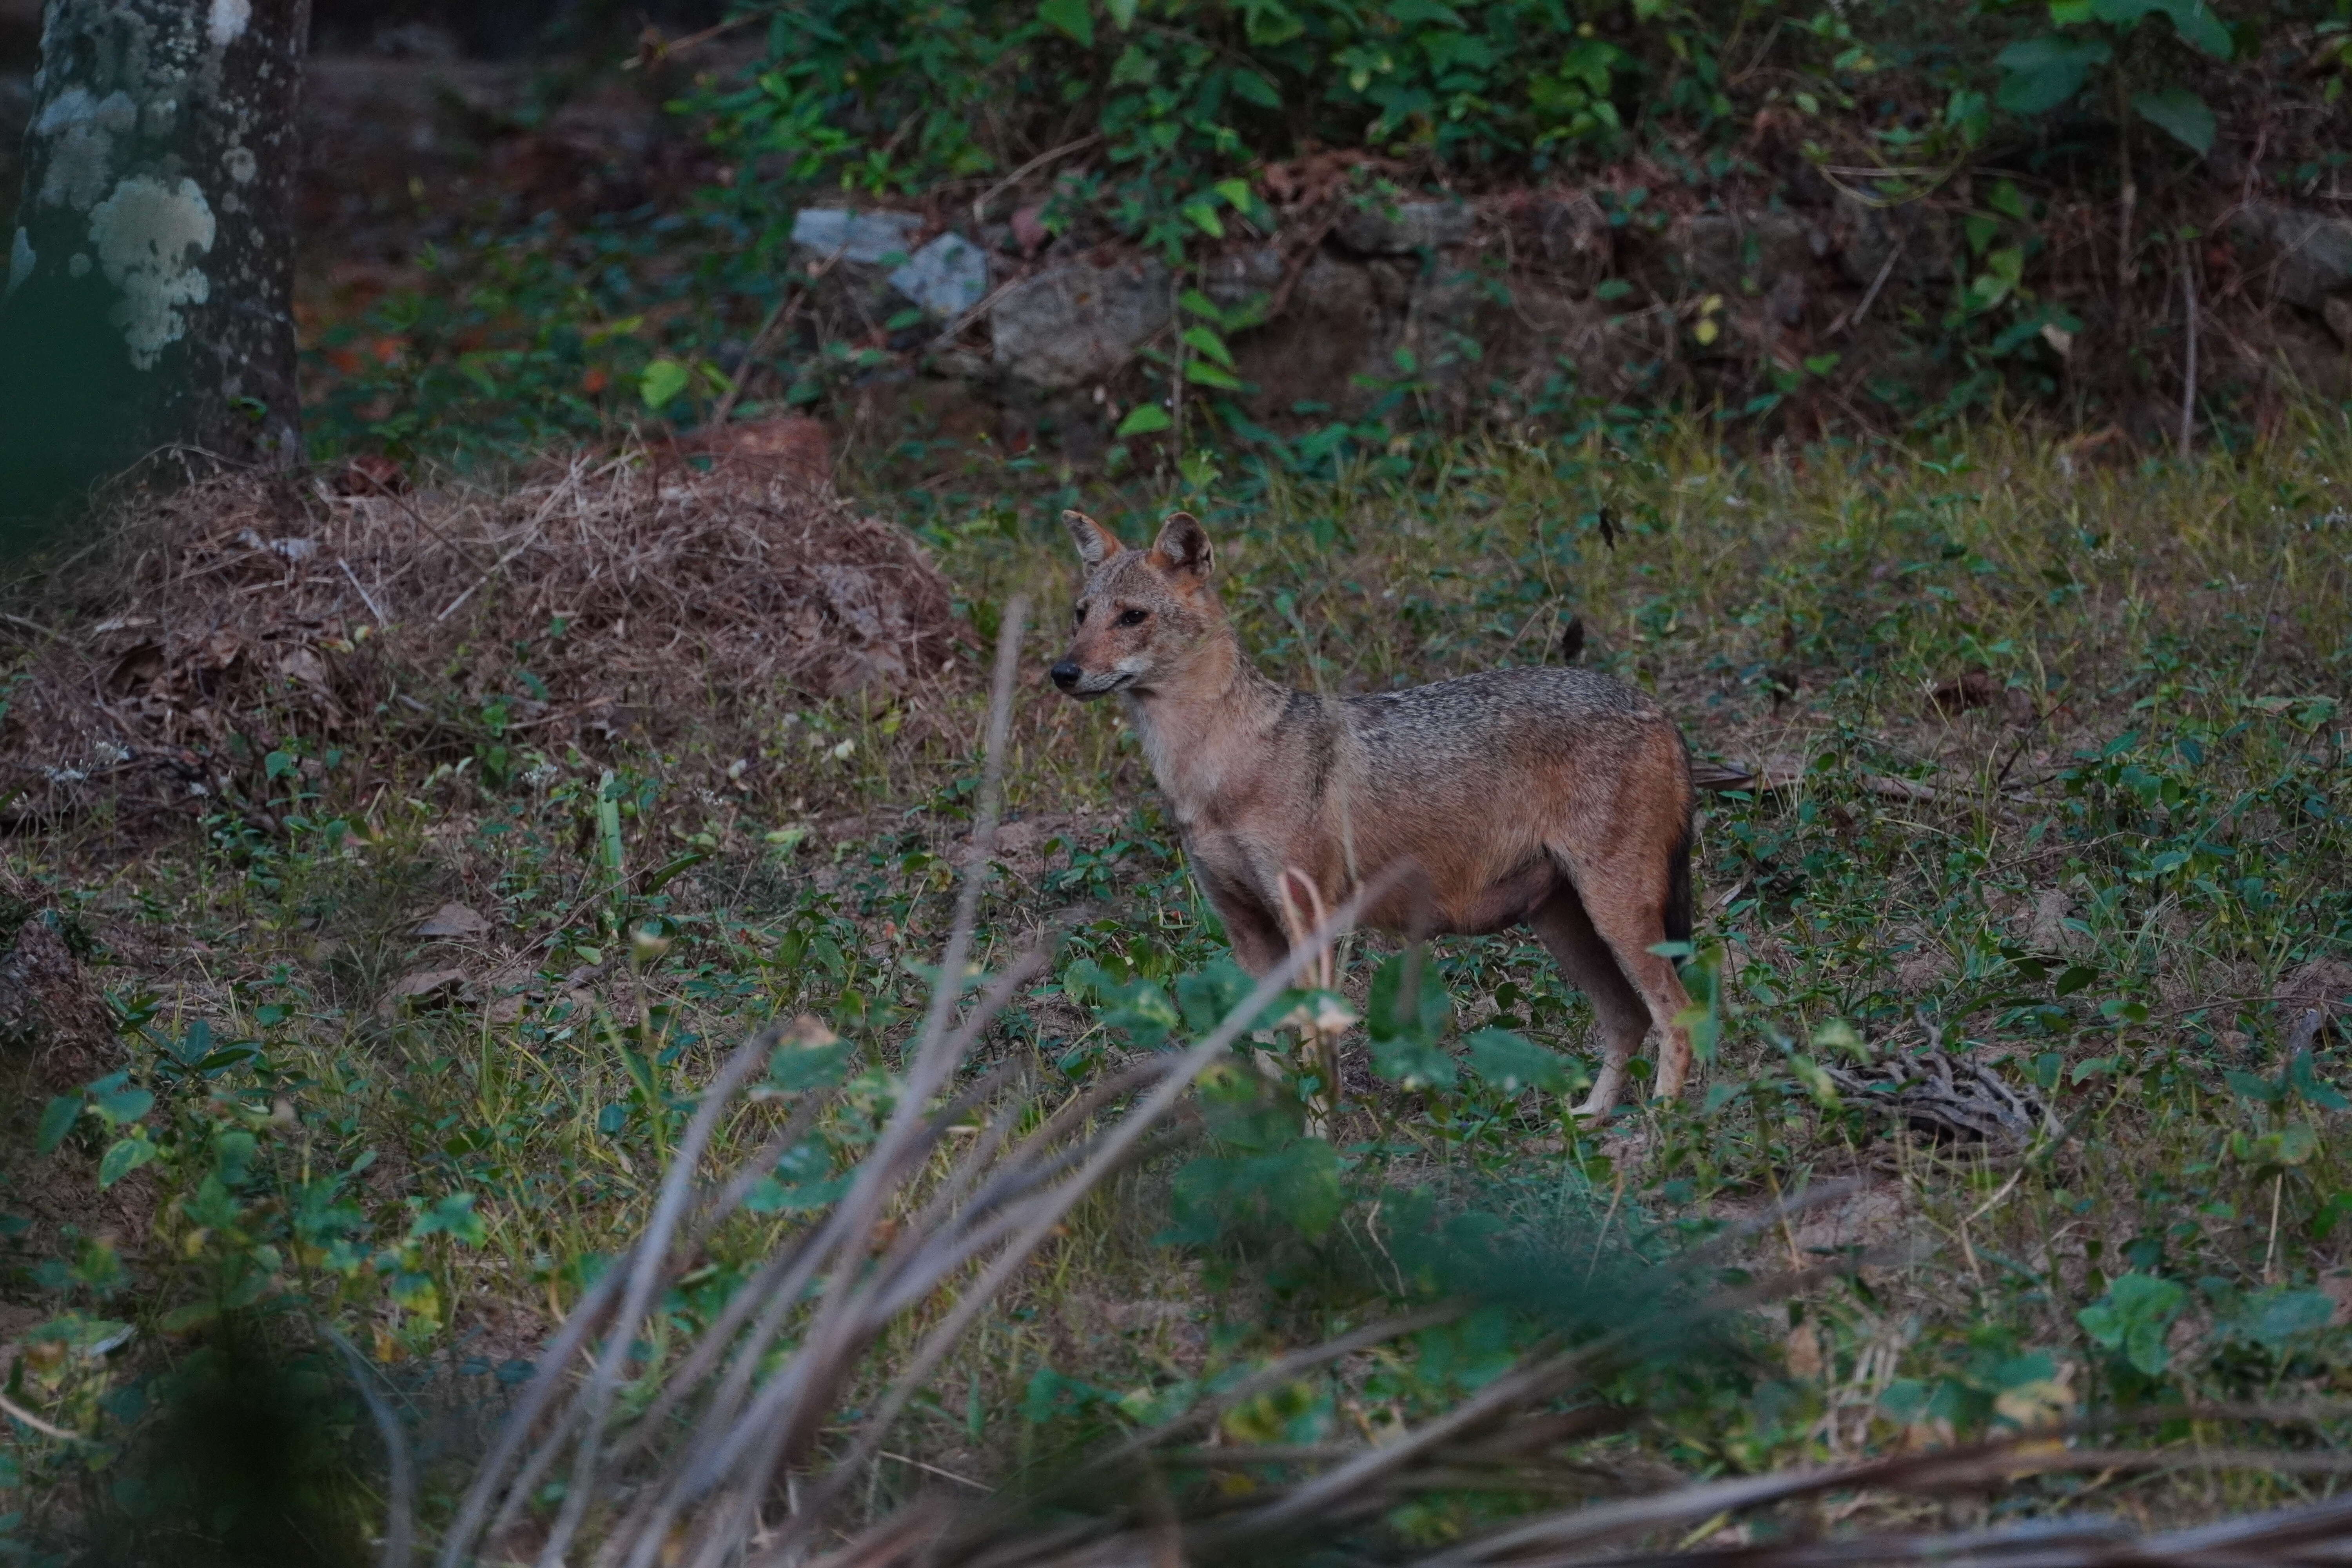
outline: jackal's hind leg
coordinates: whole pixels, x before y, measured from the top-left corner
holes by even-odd
[[[1612,953],[1625,979],[1643,1002],[1646,1026],[1654,1027],[1660,1041],[1654,1093],[1668,1100],[1680,1097],[1692,1065],[1692,1047],[1687,1030],[1676,1021],[1691,1004],[1673,961],[1649,950],[1665,942],[1663,897],[1632,892],[1627,885],[1634,879],[1629,875],[1616,881],[1599,879],[1599,888],[1585,898],[1593,926]]]
[[[1564,887],[1528,919],[1528,923],[1561,968],[1569,982],[1586,995],[1594,1009],[1603,1063],[1590,1094],[1574,1114],[1593,1120],[1608,1115],[1622,1096],[1627,1065],[1643,1042],[1650,1024],[1650,1009],[1628,982],[1608,943],[1598,933],[1581,900],[1573,889]]]

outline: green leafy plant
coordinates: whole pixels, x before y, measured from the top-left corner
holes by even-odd
[[[2150,1378],[2161,1375],[2171,1363],[2166,1337],[2173,1321],[2188,1305],[2188,1291],[2174,1280],[2131,1272],[2114,1279],[2101,1300],[2078,1310],[2077,1321],[2095,1343],[2119,1355],[2130,1367]]]
[[[2143,24],[2160,15],[2169,26],[2164,29],[2176,42],[2218,61],[2229,61],[2236,51],[2231,34],[2207,0],[2055,0],[2049,7],[2053,30],[2010,45],[1998,58],[2003,75],[1996,96],[2001,107],[2027,116],[2043,114],[2073,103],[2101,68],[2115,67],[2118,89],[2134,113],[2200,155],[2210,151],[2217,126],[2213,111],[2198,94],[2174,78],[2164,52],[2143,44]]]
[[[1456,1065],[1440,1043],[1453,1015],[1453,1005],[1433,975],[1426,955],[1416,949],[1388,959],[1373,975],[1366,1012],[1366,1024],[1371,1045],[1374,1070],[1381,1077],[1407,1089],[1448,1089],[1456,1082]]]
[[[1270,214],[1247,172],[1255,163],[1316,144],[1367,147],[1455,166],[1541,165],[1570,151],[1613,148],[1645,108],[1710,124],[1729,115],[1713,51],[1735,8],[1643,0],[1627,12],[1590,14],[1555,0],[1390,0],[1368,8],[1328,0],[1246,0],[1202,7],[1171,0],[1066,0],[908,8],[903,0],[824,0],[774,12],[767,66],[751,85],[708,99],[721,145],[782,158],[794,181],[833,180],[867,192],[907,192],[1066,158],[1073,166],[1045,219],[1054,227],[1093,216],[1171,257],[1243,225],[1264,230]]]

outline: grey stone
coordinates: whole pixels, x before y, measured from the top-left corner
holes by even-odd
[[[931,358],[927,366],[934,375],[950,380],[978,382],[985,380],[990,371],[989,362],[980,354],[970,350],[954,348],[941,352]]]
[[[1470,269],[1440,265],[1415,280],[1409,301],[1409,331],[1424,353],[1441,347],[1442,334],[1469,332],[1488,297],[1479,274]]]
[[[1546,200],[1536,209],[1535,219],[1538,251],[1570,291],[1587,293],[1607,276],[1614,261],[1616,236],[1599,203],[1588,193],[1563,199]]]
[[[1145,341],[1169,324],[1171,302],[1170,274],[1162,264],[1149,258],[1104,268],[1080,263],[1055,268],[1007,289],[990,312],[995,364],[1013,379],[1045,389],[1070,388],[1106,377],[1124,363]]]
[[[1744,215],[1700,214],[1678,220],[1668,232],[1668,244],[1683,274],[1697,287],[1725,293],[1745,293],[1766,287],[1786,273],[1804,271],[1828,253],[1829,237],[1801,214],[1774,210]]]
[[[1415,374],[1442,393],[1447,411],[1458,415],[1465,411],[1466,398],[1486,354],[1479,326],[1492,299],[1479,272],[1442,263],[1424,268],[1413,281],[1410,296],[1403,341],[1415,358]]]
[[[1475,217],[1471,209],[1460,202],[1408,201],[1391,209],[1378,204],[1348,207],[1339,218],[1333,231],[1343,247],[1362,255],[1400,255],[1459,244],[1470,237]]]
[[[1954,256],[1950,226],[1946,215],[1912,204],[1880,207],[1846,194],[1841,194],[1834,217],[1840,238],[1837,247],[1839,264],[1849,282],[1870,289],[1885,272],[1888,281],[1918,284],[1949,276]]]
[[[936,320],[950,321],[975,308],[985,296],[989,279],[988,258],[980,248],[955,233],[944,233],[911,255],[907,265],[890,272],[888,281]]]
[[[796,212],[791,237],[794,247],[824,257],[837,256],[848,263],[877,264],[894,254],[905,254],[923,222],[918,215],[892,212],[862,214],[842,209],[811,208]]]
[[[1384,312],[1401,315],[1409,310],[1421,268],[1417,262],[1376,259],[1364,263],[1363,270],[1370,284],[1377,307]]]
[[[1380,301],[1372,278],[1365,267],[1352,265],[1318,252],[1305,269],[1290,300],[1294,310],[1339,321],[1370,322],[1379,312]]]
[[[1273,294],[1279,288],[1285,274],[1284,258],[1277,246],[1265,245],[1213,258],[1202,267],[1202,290],[1217,304],[1229,310],[1243,305],[1257,296]]]
[[[2253,239],[2266,251],[2272,289],[2279,299],[2306,309],[2324,309],[2326,297],[2352,283],[2352,221],[2294,208],[2259,204],[2246,209],[2236,222],[2240,233]]]
[[[1243,377],[1257,386],[1263,407],[1288,411],[1302,401],[1345,412],[1364,406],[1376,393],[1356,378],[1366,377],[1376,383],[1397,374],[1392,353],[1404,340],[1414,262],[1357,262],[1318,249],[1308,258],[1281,315],[1263,330],[1248,334],[1234,344]]]

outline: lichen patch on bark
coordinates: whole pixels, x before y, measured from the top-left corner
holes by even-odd
[[[216,231],[215,218],[197,183],[184,177],[173,186],[145,175],[125,179],[90,214],[90,237],[101,270],[121,295],[113,315],[138,369],[152,369],[163,348],[184,336],[186,323],[180,307],[205,302],[210,297],[210,280],[196,264],[212,247]]]
[[[112,177],[116,138],[134,132],[139,121],[139,106],[121,89],[100,98],[79,87],[68,89],[45,108],[31,128],[34,135],[54,139],[38,198],[42,203],[86,212],[106,194]]]
[[[1,227],[0,362],[54,366],[26,381],[53,390],[10,399],[0,384],[0,490],[20,471],[63,494],[166,447],[181,446],[240,460],[285,461],[299,457],[299,399],[291,316],[290,199],[297,158],[293,112],[308,24],[308,0],[47,0],[17,233]]]
[[[211,0],[207,34],[209,41],[215,49],[224,49],[244,35],[251,16],[251,0]]]

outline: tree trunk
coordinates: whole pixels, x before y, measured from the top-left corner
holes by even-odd
[[[298,153],[294,120],[310,0],[47,0],[25,161],[25,184],[0,292],[0,515],[44,512],[156,452],[177,447],[236,464],[294,462],[300,448],[292,292],[291,197]]]

